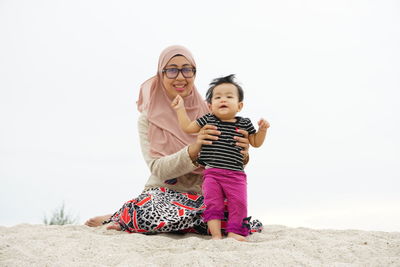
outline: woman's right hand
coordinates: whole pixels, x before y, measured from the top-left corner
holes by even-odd
[[[222,134],[221,133],[221,132],[217,130],[217,127],[213,125],[208,124],[204,126],[200,129],[200,130],[197,137],[196,143],[189,145],[189,154],[192,160],[193,161],[197,159],[202,145],[210,145],[212,144],[212,140],[218,140],[218,135]]]
[[[208,124],[204,126],[200,129],[200,130],[197,137],[196,143],[203,145],[210,145],[212,144],[212,140],[218,140],[218,136],[219,134],[220,136],[221,132],[217,130],[217,127],[213,125]]]

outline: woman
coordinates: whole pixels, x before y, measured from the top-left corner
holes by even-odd
[[[151,174],[140,196],[125,203],[121,209],[112,215],[101,216],[90,219],[85,224],[89,226],[98,226],[104,223],[114,222],[106,228],[131,232],[149,233],[162,232],[194,232],[207,235],[207,227],[201,217],[204,207],[203,198],[201,194],[202,170],[195,165],[202,144],[212,144],[212,140],[216,140],[219,133],[213,125],[205,125],[197,136],[186,134],[180,129],[175,112],[170,105],[172,100],[179,94],[185,101],[185,106],[189,117],[193,120],[208,112],[207,106],[197,91],[194,82],[196,71],[196,64],[190,52],[182,46],[172,46],[165,49],[160,55],[157,74],[142,84],[137,105],[138,109],[141,113],[138,123],[141,147],[144,158],[150,169]],[[248,139],[237,137],[238,145],[243,147],[244,158],[248,161]],[[251,231],[261,231],[263,224],[254,220],[251,224]],[[247,131],[241,132],[247,137]]]

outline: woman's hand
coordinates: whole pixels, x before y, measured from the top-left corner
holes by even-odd
[[[220,133],[222,132],[218,131],[216,126],[211,125],[207,124],[201,128],[198,134],[196,142],[193,144],[189,145],[188,151],[190,156],[192,160],[193,161],[197,159],[202,145],[208,145],[212,144],[212,140],[218,140],[218,135],[222,134]]]
[[[238,129],[237,131],[243,135],[245,137],[242,137],[234,136],[234,139],[238,141],[237,142],[236,145],[243,148],[240,152],[244,155],[243,160],[244,164],[248,164],[247,163],[249,159],[249,153],[248,155],[249,149],[249,144],[248,133],[246,130]]]
[[[221,132],[217,130],[217,127],[213,125],[208,124],[204,126],[200,129],[200,130],[197,137],[196,143],[203,145],[205,144],[208,145],[212,144],[212,140],[218,140],[218,135],[222,134],[221,133]]]

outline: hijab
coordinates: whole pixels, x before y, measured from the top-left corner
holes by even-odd
[[[171,106],[171,100],[167,95],[166,90],[162,83],[163,75],[162,71],[170,59],[177,55],[183,55],[195,68],[196,65],[193,57],[189,50],[182,46],[175,45],[166,48],[162,52],[159,58],[157,74],[144,82],[141,86],[139,96],[137,103],[137,107],[140,112],[147,111],[147,117],[149,122],[148,135],[150,146],[150,156],[155,157],[161,157],[175,153],[184,147],[196,141],[196,135],[186,133],[180,128],[175,110]],[[198,92],[194,85],[192,90],[188,96],[184,97],[185,107],[190,120],[194,120],[209,112],[207,105]]]

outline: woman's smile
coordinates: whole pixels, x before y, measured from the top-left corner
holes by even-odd
[[[175,98],[178,94],[183,97],[188,96],[191,92],[194,86],[194,80],[195,76],[189,78],[185,78],[180,70],[177,75],[175,78],[168,78],[164,73],[162,82],[165,89],[170,99]],[[171,68],[176,68],[181,70],[183,68],[193,68],[189,61],[183,56],[176,56],[169,60],[169,61],[164,68],[166,69]]]
[[[186,88],[186,84],[175,84],[174,86],[175,90],[179,92],[183,92]]]

